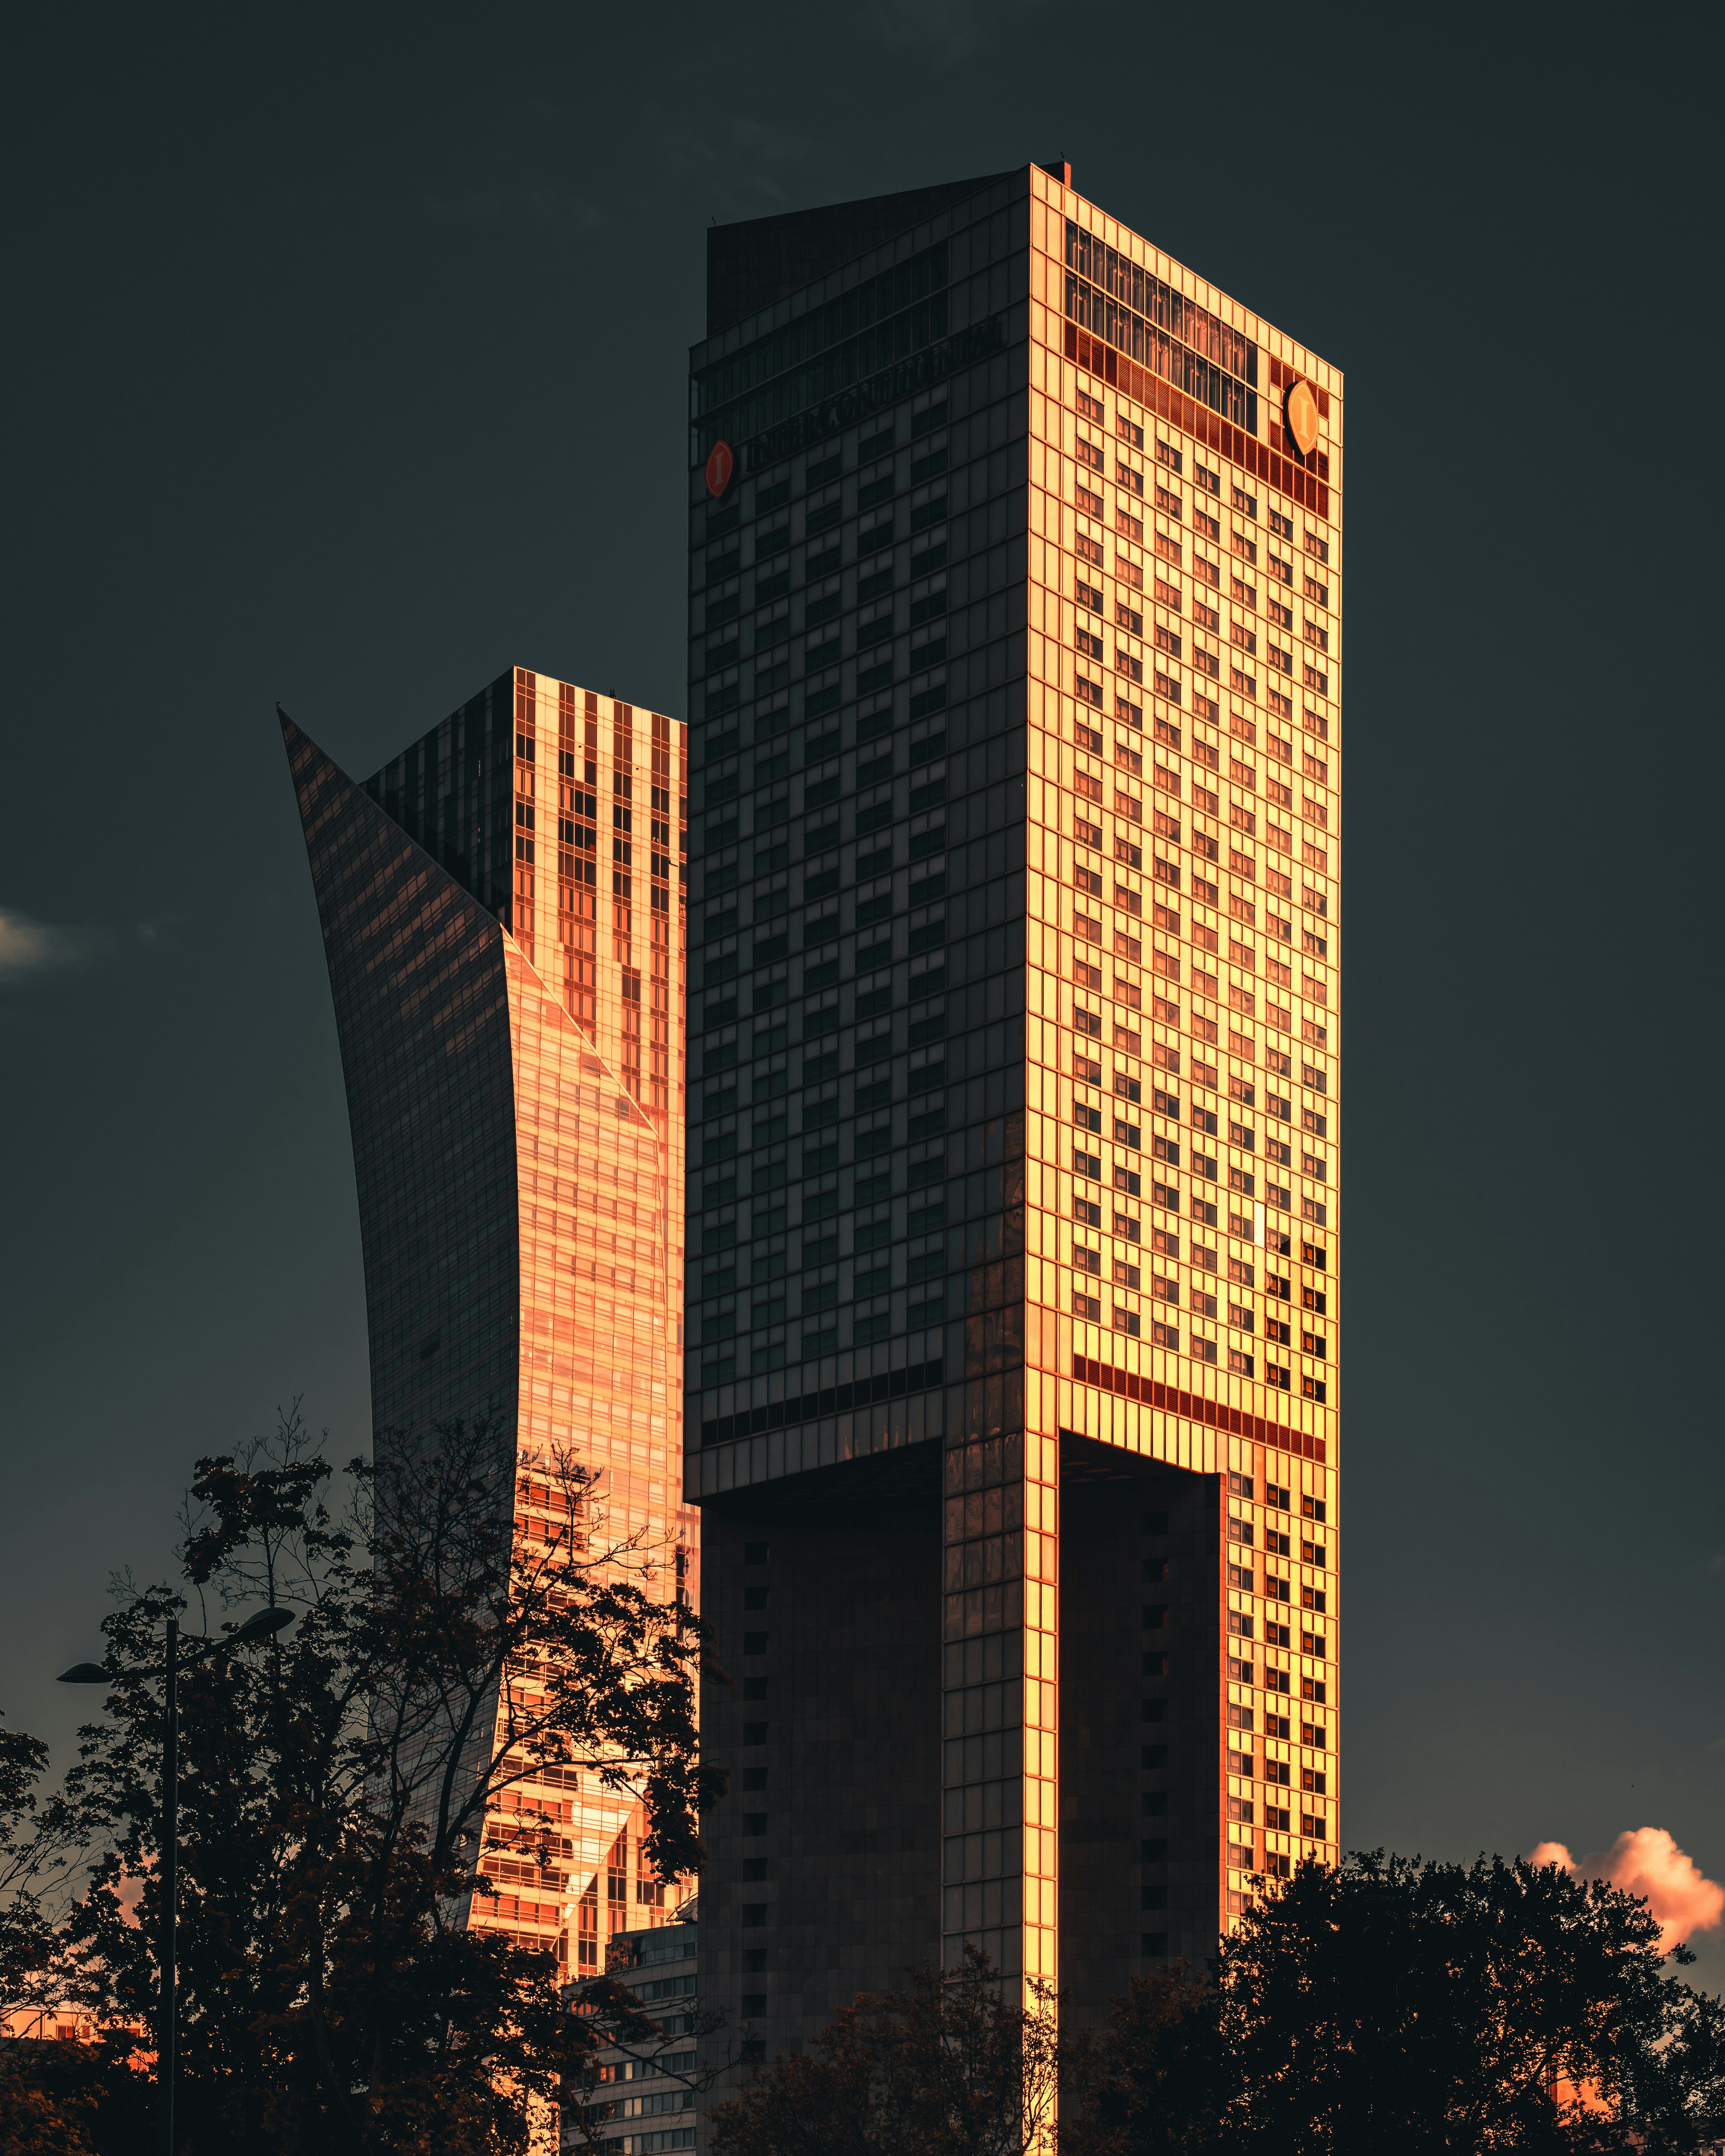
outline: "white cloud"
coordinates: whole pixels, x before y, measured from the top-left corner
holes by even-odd
[[[1602,1879],[1645,1901],[1661,1925],[1660,1947],[1666,1951],[1697,1931],[1717,1928],[1725,1917],[1725,1888],[1707,1878],[1665,1829],[1645,1828],[1621,1832],[1610,1850],[1574,1860],[1565,1845],[1543,1841],[1530,1852],[1527,1861],[1537,1867],[1555,1864],[1585,1880]]]
[[[63,966],[81,963],[93,955],[98,939],[87,931],[37,923],[13,909],[0,908],[0,981],[17,978]]]

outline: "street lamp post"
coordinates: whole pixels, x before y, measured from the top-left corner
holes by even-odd
[[[177,1700],[179,1627],[177,1617],[167,1618],[165,1644],[164,1733],[161,1859],[162,1905],[158,1950],[162,1985],[158,2067],[161,2156],[174,2156],[177,2063],[177,1928],[179,1725]],[[280,1633],[295,1620],[295,1611],[271,1606],[253,1614],[227,1640],[206,1642],[210,1648],[252,1645]],[[59,1676],[60,1683],[109,1683],[111,1674],[101,1666],[86,1662],[75,1665]]]

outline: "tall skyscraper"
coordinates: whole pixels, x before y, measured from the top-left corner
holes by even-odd
[[[290,720],[283,721],[323,929],[347,1091],[363,1245],[375,1428],[379,1448],[423,1441],[439,1421],[488,1419],[513,1478],[516,1535],[529,1543],[571,1524],[553,1468],[564,1458],[592,1472],[591,1504],[608,1533],[638,1532],[668,1553],[660,1578],[665,1596],[696,1594],[696,1517],[680,1489],[684,1087],[684,728],[665,716],[516,668],[361,784],[351,781]],[[565,1827],[568,1870],[549,1884],[537,1866],[494,1853],[483,1860],[500,1892],[473,1901],[470,1921],[559,1953],[573,1979],[603,1969],[609,1934],[671,1919],[668,1889],[642,1864],[639,1807],[565,1768],[516,1789]],[[507,1738],[501,1718],[475,1740],[492,1757]]]
[[[1337,984],[1342,381],[1335,369],[1080,198],[1065,168],[1035,168],[710,232],[707,337],[691,352],[691,706],[695,778],[691,1024],[697,1039],[685,1488],[701,1505],[705,1604],[731,1684],[706,1690],[703,1740],[734,1779],[709,1820],[702,1895],[703,1992],[759,2056],[809,2041],[836,2005],[975,1940],[1008,1972],[1058,1980],[1083,2017],[1164,1956],[1204,1957],[1259,1876],[1337,1851]]]

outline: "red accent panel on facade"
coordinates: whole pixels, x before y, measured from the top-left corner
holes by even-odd
[[[1325,1440],[1190,1394],[1081,1355],[1074,1355],[1074,1381],[1087,1383],[1214,1427],[1320,1464],[1325,1463]]]
[[[1070,321],[1065,324],[1065,355],[1076,363],[1172,421],[1245,470],[1272,485],[1327,521],[1331,516],[1327,455],[1317,452],[1317,474],[1300,470],[1295,456],[1274,454],[1265,445]],[[1291,446],[1279,422],[1271,421],[1272,440],[1285,449]]]

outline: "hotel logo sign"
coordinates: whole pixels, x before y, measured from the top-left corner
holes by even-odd
[[[1284,395],[1284,414],[1286,430],[1303,458],[1310,458],[1319,438],[1319,413],[1316,394],[1309,382],[1297,377],[1289,383]]]
[[[709,495],[716,501],[722,499],[733,475],[736,461],[734,454],[729,444],[721,439],[715,444],[706,462],[705,480]]]

